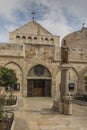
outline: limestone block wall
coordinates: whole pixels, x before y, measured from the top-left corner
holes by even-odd
[[[0,43],[0,56],[8,56],[12,57],[13,56],[20,57],[24,57],[23,45],[12,44],[4,43]]]
[[[56,79],[56,77],[59,72],[59,64],[55,63],[54,60],[54,46],[42,45],[32,44],[34,45],[30,44],[25,44],[25,51],[24,66],[24,77],[23,81],[24,79],[23,91],[24,89],[23,94],[26,98],[27,94],[27,79],[29,78],[28,75],[29,71],[33,66],[41,64],[39,65],[42,65],[48,69],[51,74],[51,80],[52,84],[51,82],[52,89],[51,93],[52,97],[54,97],[58,94],[56,90],[58,89],[56,88],[60,86],[55,85],[57,84],[57,80],[61,80],[60,79]]]
[[[55,44],[59,46],[59,41],[60,37],[58,36],[56,36],[50,35],[51,36],[47,35],[37,35],[35,34],[31,35],[33,34],[29,34],[23,33],[25,34],[21,33],[20,34],[18,33],[19,34],[15,33],[11,33],[10,36],[9,41],[10,39],[10,43],[24,44],[25,43],[35,43],[39,44],[37,43],[42,44]]]
[[[23,80],[24,84],[23,82],[23,96],[26,97],[27,97],[27,80],[33,78],[33,77],[29,77],[28,74],[31,68],[34,67],[34,66],[39,64],[42,65],[48,69],[51,74],[51,95],[52,97],[56,97],[56,95],[59,95],[59,91],[55,91],[58,89],[56,88],[60,86],[55,85],[57,84],[57,80],[61,80],[59,78],[59,76],[56,80],[56,77],[59,72],[59,70],[58,65],[52,64],[47,64],[47,62],[43,61],[40,59],[36,59],[37,61],[36,62],[33,60],[32,59],[30,63],[27,62],[26,67],[24,69],[24,74],[23,78],[24,76]],[[46,77],[41,77],[41,79],[44,79]],[[37,80],[37,77],[34,77],[34,79],[36,78]],[[39,78],[40,80],[40,77]]]
[[[15,73],[16,72],[18,79],[19,84],[20,82],[20,90],[19,92],[15,92],[19,95],[21,95],[21,94],[26,97],[27,95],[27,85],[28,73],[32,66],[40,64],[46,67],[50,72],[51,73],[52,89],[51,93],[52,97],[56,97],[55,96],[57,93],[57,86],[59,86],[55,84],[57,84],[57,80],[59,80],[58,77],[56,81],[56,77],[59,71],[59,69],[58,65],[60,65],[55,62],[55,54],[54,56],[55,50],[55,45],[47,45],[49,44],[44,45],[38,44],[39,45],[35,44],[26,44],[22,45],[14,44],[10,44],[6,43],[8,44],[0,44],[0,50],[1,48],[0,55],[0,65],[5,66],[9,68],[14,69]]]
[[[56,46],[55,45],[54,57],[54,61],[59,62],[61,61],[61,48]]]
[[[68,44],[70,48],[76,48],[83,49],[87,49],[87,41],[86,43],[87,39],[87,28],[82,28],[81,30],[74,32],[64,37],[64,39],[65,39],[67,44]]]
[[[75,88],[74,91],[69,92],[73,95],[75,95],[79,93],[79,94],[83,94],[87,93],[87,91],[85,87],[85,86],[84,82],[85,84],[84,77],[84,76],[87,71],[87,64],[81,63],[82,62],[77,63],[79,62],[75,63],[71,62],[73,63],[69,63],[70,67],[71,67],[68,72],[67,75],[67,85],[68,87],[68,83],[74,83],[75,84]]]
[[[84,26],[81,30],[74,32],[64,37],[65,38],[61,41],[63,42],[63,40],[65,40],[69,47],[70,51],[69,50],[69,55],[68,60],[69,58],[69,64],[70,64],[72,68],[75,72],[77,76],[77,78],[76,78],[78,82],[77,87],[77,93],[81,93],[82,94],[87,93],[87,90],[85,89],[84,78],[84,74],[87,70],[87,66],[86,68],[87,64],[87,28],[84,28]],[[72,79],[73,81],[73,77],[72,75]]]
[[[8,68],[10,68],[14,70],[16,74],[18,79],[18,83],[20,83],[20,90],[19,91],[15,91],[15,94],[22,95],[23,91],[23,70],[24,66],[23,61],[23,57],[19,57],[5,56],[0,56],[0,66],[4,66]]]
[[[85,49],[73,48],[74,49],[70,49],[69,54],[69,62],[82,62],[87,63],[87,49]]]
[[[38,58],[44,61],[49,63],[53,62],[54,58],[54,45],[47,45],[33,44],[26,44],[25,49],[25,60],[29,62],[31,62],[31,60],[34,60],[34,62],[36,58]]]
[[[15,43],[19,44],[28,43],[35,43],[39,44],[37,43],[41,44],[39,43],[44,44],[55,44],[59,46],[60,38],[59,36],[55,35],[53,35],[43,27],[35,21],[34,20],[32,21],[27,24],[26,24],[23,26],[9,33],[9,39],[10,43]]]

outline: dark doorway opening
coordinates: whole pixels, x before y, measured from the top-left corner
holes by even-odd
[[[51,80],[47,79],[28,79],[28,90],[27,91],[28,97],[36,97],[34,96],[39,97],[50,97],[51,95]]]

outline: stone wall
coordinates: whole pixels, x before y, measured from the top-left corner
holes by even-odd
[[[23,49],[23,45],[18,44],[20,45],[15,44],[1,43],[0,44],[0,56],[9,56],[12,57],[12,56],[16,57],[14,56],[19,57],[24,57]]]
[[[87,49],[83,49],[75,48],[70,48],[69,55],[69,62],[73,62],[78,63],[76,62],[80,63],[78,62],[82,63],[80,62],[87,63]]]
[[[19,93],[26,97],[27,95],[27,81],[30,77],[28,75],[29,72],[32,67],[36,65],[42,65],[47,68],[51,75],[51,93],[52,97],[58,97],[60,93],[60,86],[61,78],[60,80],[61,75],[60,68],[61,57],[60,38],[59,36],[54,36],[40,25],[34,21],[33,21],[29,23],[12,32],[10,32],[10,36],[9,37],[10,43],[1,43],[0,46],[0,65],[4,66],[9,67],[15,70],[16,73],[18,78],[18,82],[20,82],[21,86]],[[87,29],[85,28],[82,29],[69,35],[68,35],[64,38],[70,49],[69,52],[68,62],[71,67],[68,72],[67,75],[67,86],[68,88],[68,83],[72,83],[71,82],[75,83],[75,89],[72,93],[71,91],[72,94],[76,94],[80,91],[81,92],[85,92],[84,83],[84,75],[87,71]]]
[[[81,94],[87,93],[86,88],[85,90],[84,77],[84,73],[87,72],[87,66],[86,68],[87,64],[87,28],[82,28],[81,30],[74,32],[64,37],[64,39],[62,41],[65,39],[65,40],[68,45],[70,50],[69,51],[69,55],[68,60],[69,58],[69,63],[71,66],[71,67],[75,72],[77,76],[77,81],[78,83],[76,87],[77,87],[76,93],[83,93]],[[72,80],[74,79],[72,76]]]
[[[58,63],[57,65],[54,61],[54,57],[55,47],[54,45],[41,45],[37,44],[39,45],[35,44],[25,44],[25,54],[24,63],[25,65],[24,69],[24,73],[25,77],[23,77],[27,80],[29,77],[28,78],[28,73],[32,67],[34,67],[36,65],[42,65],[47,68],[51,75],[51,81],[52,81],[51,85],[52,83],[51,87],[52,91],[51,92],[52,97],[54,97],[55,96],[57,91],[55,90],[57,89],[56,86],[57,88],[56,83],[57,81],[55,77],[56,77],[59,71]],[[24,90],[24,96],[27,96],[27,89],[26,87],[27,87],[26,84],[27,84],[25,80],[24,86],[26,86],[25,89],[24,87],[25,92]]]
[[[67,44],[68,44],[70,48],[76,48],[83,49],[87,49],[87,43],[86,45],[87,37],[87,28],[82,28],[82,29],[72,33],[64,37],[64,39],[65,39]]]

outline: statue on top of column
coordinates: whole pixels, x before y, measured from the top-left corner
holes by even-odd
[[[61,47],[61,63],[64,64],[62,63],[67,63],[68,61],[68,54],[69,48],[67,44],[66,45],[66,40],[64,39],[62,44]]]

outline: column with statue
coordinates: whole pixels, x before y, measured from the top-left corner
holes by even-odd
[[[67,114],[68,115],[72,114],[72,98],[67,91],[67,86],[68,88],[67,84],[68,86],[67,79],[67,71],[69,70],[70,66],[68,62],[68,58],[69,48],[67,44],[66,43],[65,39],[64,38],[61,48],[61,62],[60,66],[61,72],[61,77],[60,92],[60,98],[59,99],[55,99],[54,102],[53,106],[53,110],[55,110],[63,114]]]
[[[68,86],[67,79],[67,71],[69,70],[70,66],[68,62],[68,58],[69,48],[67,44],[65,39],[64,38],[61,48],[61,85],[60,89],[61,87],[60,92],[60,104],[62,104],[62,113],[65,114],[72,114],[72,98],[68,92],[67,91]],[[61,111],[60,109],[59,111]],[[61,107],[60,108],[61,110]]]

